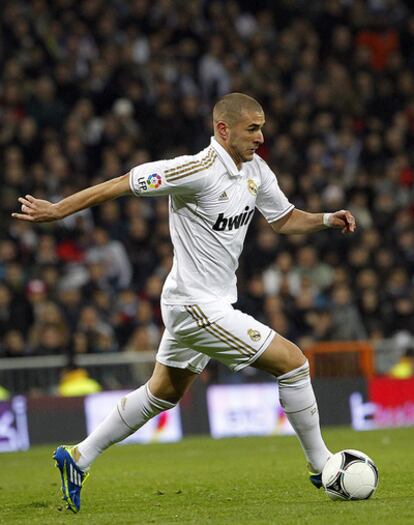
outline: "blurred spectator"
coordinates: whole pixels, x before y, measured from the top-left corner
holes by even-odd
[[[42,329],[33,347],[33,355],[37,355],[41,356],[63,354],[67,352],[67,338],[64,332],[62,332],[54,323],[47,323],[42,326]]]
[[[296,296],[300,293],[301,285],[301,279],[297,268],[294,268],[293,257],[288,251],[282,251],[276,256],[274,263],[265,270],[263,274],[263,281],[265,292],[268,295],[278,294],[283,286],[286,286],[292,296]]]
[[[77,325],[78,319],[82,304],[82,296],[79,288],[72,288],[68,289],[64,288],[59,291],[58,298],[59,302],[62,306],[63,313],[65,317],[65,321],[70,332],[73,333]]]
[[[299,249],[297,253],[297,266],[296,266],[299,277],[302,281],[306,281],[310,283],[310,286],[314,287],[316,291],[321,291],[327,288],[332,283],[333,277],[333,269],[327,264],[318,261],[317,250],[311,246],[304,246]]]
[[[348,287],[343,285],[337,285],[332,292],[332,302],[330,310],[332,317],[332,326],[331,339],[338,340],[346,340],[350,341],[355,340],[366,339],[367,335],[358,309],[353,300],[352,295]]]
[[[34,323],[31,328],[29,335],[30,346],[34,349],[35,352],[58,353],[64,351],[65,345],[68,339],[69,331],[62,312],[59,306],[55,303],[51,301],[44,301],[42,308],[38,310],[38,314]],[[51,350],[56,347],[56,351]]]
[[[27,105],[27,112],[35,121],[38,127],[41,128],[50,126],[57,129],[62,126],[65,113],[65,108],[61,101],[56,96],[56,89],[53,80],[46,76],[41,76],[35,81],[34,85],[33,94]]]
[[[125,348],[126,351],[133,352],[147,351],[156,350],[158,342],[158,340],[154,338],[149,327],[145,326],[139,326],[132,332],[131,336],[127,342]]]
[[[408,379],[414,376],[414,348],[408,348],[405,353],[400,359],[389,371],[388,375],[393,378],[398,379]]]
[[[361,313],[362,320],[369,339],[373,339],[384,338],[387,334],[387,328],[388,324],[384,309],[381,303],[379,295],[375,288],[373,289],[369,288],[362,291],[360,295],[360,300],[359,309]]]
[[[11,395],[9,391],[4,387],[1,384],[0,386],[0,401],[5,401],[9,399]]]
[[[0,281],[0,337],[10,330],[15,329],[19,331],[22,335],[26,335],[33,321],[33,314],[31,306],[24,297],[16,293],[14,295],[9,287]]]
[[[239,299],[236,307],[259,320],[263,319],[264,293],[263,277],[259,274],[255,274],[247,281],[245,291]]]
[[[334,331],[333,324],[333,317],[330,311],[326,309],[318,309],[309,311],[306,317],[306,320],[309,326],[312,330],[311,335],[307,341],[311,342],[318,341],[337,340],[337,336]]]
[[[76,328],[77,332],[83,333],[87,337],[88,352],[97,353],[108,351],[108,345],[111,351],[116,351],[118,347],[114,340],[114,331],[111,325],[103,320],[95,306],[87,305],[81,308],[79,315],[78,323]]]
[[[388,63],[393,53],[397,52],[399,48],[399,41],[398,34],[395,28],[389,26],[389,20],[386,13],[380,14],[376,14],[372,13],[370,26],[361,30],[357,35],[356,40],[356,46],[366,48],[369,52],[369,59],[371,67],[376,71],[383,71]]]
[[[22,333],[17,330],[9,330],[4,336],[1,341],[0,348],[0,355],[3,355],[5,357],[24,357],[29,355],[30,351],[26,344],[24,339]]]
[[[111,240],[108,233],[102,228],[95,228],[93,238],[93,246],[86,250],[86,262],[91,264],[96,263],[103,263],[104,278],[117,289],[121,289],[126,287],[130,284],[132,276],[132,271],[126,250],[121,242],[115,240]]]
[[[62,375],[58,387],[58,394],[65,397],[71,397],[84,396],[102,391],[102,388],[98,382],[89,376],[87,370],[80,368],[74,368],[76,369],[65,370]]]

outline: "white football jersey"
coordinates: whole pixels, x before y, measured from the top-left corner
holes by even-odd
[[[161,299],[166,304],[192,304],[207,303],[220,300],[229,304],[237,301],[236,272],[245,237],[256,206],[269,223],[281,218],[294,208],[279,187],[276,177],[264,160],[255,154],[252,161],[244,163],[240,171],[226,150],[212,137],[210,146],[195,155],[189,155],[139,165],[130,171],[130,186],[133,193],[138,196],[169,195],[170,231],[174,249],[173,267],[165,282]]]

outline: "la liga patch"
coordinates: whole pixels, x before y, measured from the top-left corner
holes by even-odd
[[[147,185],[151,188],[156,189],[161,186],[162,182],[162,179],[160,175],[155,173],[150,175],[149,175],[147,179]]]

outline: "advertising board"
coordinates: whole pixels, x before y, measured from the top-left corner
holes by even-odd
[[[210,386],[207,390],[207,404],[211,435],[215,438],[238,436],[261,435],[292,434],[293,430],[278,400],[278,389],[276,383],[261,383],[257,384],[223,385]]]
[[[152,419],[141,428],[122,442],[123,444],[128,443],[174,442],[182,439],[182,431],[179,407],[177,406],[172,409],[164,412]],[[88,434],[93,431],[116,405],[119,399],[128,393],[127,391],[113,391],[89,395],[85,398],[84,402],[87,432]]]

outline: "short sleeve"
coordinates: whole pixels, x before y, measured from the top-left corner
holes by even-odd
[[[203,186],[203,177],[197,176],[196,170],[187,169],[186,165],[190,165],[191,160],[186,162],[186,157],[180,157],[173,159],[146,163],[132,168],[129,173],[129,182],[131,190],[134,195],[143,197],[160,196],[174,194],[189,194],[198,192]],[[190,160],[194,157],[188,157]]]
[[[256,204],[256,206],[269,223],[274,222],[280,219],[292,210],[294,206],[288,199],[279,186],[276,176],[264,160],[258,157],[261,179],[261,184],[259,188]]]

